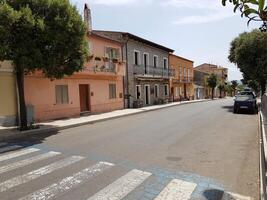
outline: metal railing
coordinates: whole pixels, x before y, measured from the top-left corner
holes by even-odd
[[[259,118],[259,124],[260,142],[260,199],[262,200],[266,200],[266,163],[267,157],[266,159],[267,153],[267,144],[265,131],[264,122],[264,118],[262,112],[263,111],[260,111]]]
[[[104,66],[96,66],[88,68],[83,69],[83,71],[96,72],[94,73],[101,72],[112,73],[116,73],[116,66],[114,65],[106,66],[102,65]]]
[[[176,79],[178,78],[174,79],[173,78],[173,83],[193,83],[193,78],[191,77],[184,77],[186,78]]]
[[[134,74],[139,75],[147,76],[160,77],[174,77],[175,75],[175,70],[173,69],[166,69],[158,67],[150,66],[138,65],[134,65],[133,70]]]

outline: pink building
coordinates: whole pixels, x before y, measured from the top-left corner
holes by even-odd
[[[88,43],[90,47],[90,61],[86,63],[84,70],[69,77],[59,80],[52,81],[46,78],[40,73],[36,73],[25,77],[25,93],[26,103],[29,108],[32,108],[29,114],[34,116],[35,122],[78,116],[81,114],[100,113],[124,108],[123,79],[125,72],[125,65],[122,61],[121,50],[121,43],[105,38],[101,37],[89,32],[88,37]]]

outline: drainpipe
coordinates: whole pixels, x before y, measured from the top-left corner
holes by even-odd
[[[126,56],[125,54],[126,58],[126,85],[127,95],[126,93],[127,97],[127,107],[130,108],[130,102],[129,87],[129,77],[128,70],[129,72],[128,67],[128,44],[129,38],[127,38],[126,45]]]

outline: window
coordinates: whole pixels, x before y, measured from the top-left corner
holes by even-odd
[[[158,65],[158,56],[154,55],[153,60],[153,66],[156,68]]]
[[[109,47],[104,48],[107,50],[105,50],[106,54],[105,56],[110,59],[119,59],[120,55],[120,50],[115,48]]]
[[[141,85],[136,85],[136,99],[139,99],[137,100],[141,99]]]
[[[134,65],[140,65],[140,52],[138,51],[134,51]]]
[[[111,99],[115,99],[116,97],[116,84],[109,84],[109,98]]]
[[[155,85],[154,90],[155,98],[158,98],[159,96],[159,85]]]
[[[180,66],[180,80],[182,80],[182,79],[183,73],[182,75],[183,71],[182,66]]]
[[[163,65],[164,69],[167,69],[168,67],[168,60],[169,59],[165,58],[163,60]]]
[[[68,90],[68,86],[66,85],[57,85],[55,86],[56,94],[56,104],[68,104],[69,102]]]
[[[149,54],[148,53],[144,53],[143,56],[143,63],[146,68],[149,64]]]
[[[169,95],[169,85],[165,84],[167,85],[164,85],[164,95],[167,96]]]

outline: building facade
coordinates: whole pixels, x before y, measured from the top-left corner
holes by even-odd
[[[214,73],[213,74],[217,75],[218,81],[218,85],[221,84],[227,84],[228,76],[228,69],[226,68],[211,64],[205,63],[203,64],[198,66],[194,68],[194,70],[202,72],[210,75],[210,74]],[[225,91],[224,91],[220,94],[218,87],[216,87],[214,92],[214,96],[218,98],[221,97],[225,97],[226,95]],[[206,96],[211,96],[211,89],[207,88],[206,89]]]
[[[169,68],[169,53],[173,53],[173,50],[152,42],[139,37],[129,33],[120,32],[104,31],[94,31],[92,32],[105,37],[110,38],[123,43],[123,59],[126,63],[125,91],[125,102],[128,108],[147,106],[165,103],[171,100],[170,96],[170,92],[169,79],[174,76],[174,70]]]
[[[115,41],[110,40],[90,33],[88,36],[88,40],[90,47],[91,54],[89,60],[85,65],[82,71],[61,80],[54,80],[52,81],[46,78],[39,72],[25,77],[25,95],[27,107],[32,107],[32,113],[28,113],[28,115],[32,115],[36,122],[64,118],[86,114],[108,112],[110,111],[124,108],[124,103],[123,98],[124,94],[123,87],[123,78],[125,74],[125,65],[122,61],[121,44]]]
[[[210,90],[207,86],[206,80],[209,75],[208,73],[202,72],[194,69],[194,86],[195,98],[198,99],[202,99],[209,98],[209,90]]]
[[[188,59],[172,54],[169,55],[170,65],[171,69],[175,69],[175,76],[170,78],[171,95],[174,101],[188,100],[193,99],[195,98],[194,91],[193,79],[194,77],[193,68],[193,64],[194,62]]]
[[[14,72],[14,69],[11,62],[7,61],[3,61],[5,62],[0,62],[0,126],[12,126],[16,125],[17,117],[17,99],[16,80]]]

